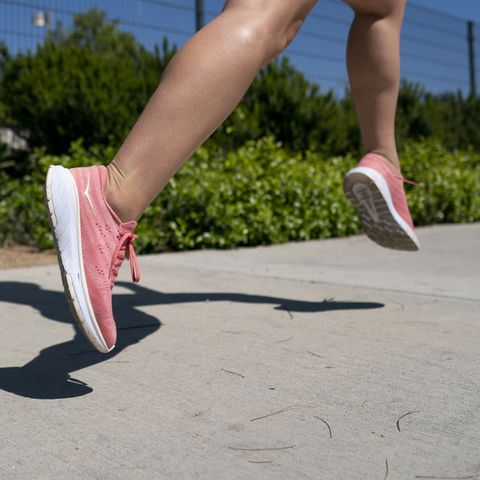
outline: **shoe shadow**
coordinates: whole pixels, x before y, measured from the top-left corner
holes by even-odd
[[[69,398],[87,394],[93,391],[91,387],[70,375],[73,372],[104,361],[116,356],[127,347],[136,343],[160,328],[161,323],[158,319],[135,308],[140,303],[128,302],[134,295],[122,295],[114,299],[118,330],[121,330],[115,350],[107,355],[99,353],[88,344],[73,320],[65,299],[63,292],[44,290],[34,283],[0,282],[0,301],[32,306],[45,318],[63,323],[73,324],[75,334],[72,340],[51,346],[40,351],[38,355],[22,367],[14,367],[0,368],[0,389],[25,397],[40,399]]]
[[[116,283],[128,289],[133,293],[114,295],[114,304],[115,316],[119,333],[116,348],[108,355],[96,352],[85,340],[74,323],[75,334],[72,340],[51,346],[41,350],[37,356],[21,367],[0,367],[0,389],[20,396],[37,399],[52,399],[78,397],[89,393],[94,390],[82,381],[71,376],[73,372],[113,358],[126,348],[135,344],[153,333],[161,327],[160,320],[135,308],[153,305],[176,304],[180,303],[228,301],[241,303],[268,304],[275,305],[274,309],[292,312],[323,312],[335,310],[381,309],[384,304],[372,302],[347,302],[328,300],[313,302],[266,296],[235,293],[164,293],[134,284],[123,282]],[[0,302],[5,302],[31,306],[37,310],[41,316],[50,320],[71,324],[72,320],[63,292],[44,290],[34,283],[10,282],[0,282]]]

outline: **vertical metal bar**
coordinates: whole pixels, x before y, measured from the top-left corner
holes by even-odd
[[[198,31],[204,26],[205,22],[205,15],[204,0],[195,0],[195,4],[196,24],[196,31]]]
[[[474,23],[471,21],[467,21],[467,40],[468,44],[469,66],[470,88],[470,95],[475,97],[477,92],[476,81],[475,55],[474,46]]]

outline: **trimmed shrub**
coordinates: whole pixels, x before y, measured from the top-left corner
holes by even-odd
[[[137,245],[139,253],[207,248],[226,248],[341,236],[359,233],[361,229],[354,210],[344,197],[342,190],[343,174],[356,163],[352,156],[325,159],[317,153],[290,153],[271,137],[250,141],[237,150],[227,153],[202,147],[169,183],[145,213],[139,224]],[[412,215],[417,225],[451,222],[458,223],[480,221],[480,156],[472,151],[450,152],[433,141],[407,144],[401,157],[405,176],[420,183],[418,187],[407,186]],[[43,202],[43,183],[49,164],[60,164],[68,167],[89,165],[93,163],[106,163],[114,154],[113,149],[84,149],[79,141],[72,145],[70,154],[56,157],[37,150],[33,160],[39,167],[21,179],[12,178],[0,172],[0,244],[23,243],[45,248],[53,246]]]

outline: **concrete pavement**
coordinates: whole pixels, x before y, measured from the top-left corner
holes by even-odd
[[[419,229],[422,251],[414,254],[387,251],[360,237],[230,251],[205,251],[140,257],[141,284],[129,283],[129,268],[122,269],[120,285],[115,288],[114,304],[119,330],[119,344],[110,355],[96,354],[74,329],[63,295],[57,266],[48,266],[0,271],[0,419],[0,479],[378,479],[480,479],[480,224]]]

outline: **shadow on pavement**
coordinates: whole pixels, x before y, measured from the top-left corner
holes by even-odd
[[[323,312],[336,310],[374,309],[384,307],[382,303],[366,302],[345,302],[329,300],[314,302],[296,300],[266,296],[235,293],[164,293],[126,282],[116,282],[134,293],[114,295],[114,304],[115,316],[119,333],[116,347],[112,353],[106,355],[96,352],[85,340],[75,324],[75,334],[72,340],[51,346],[40,351],[38,355],[22,367],[0,367],[0,389],[25,397],[39,399],[52,399],[78,397],[89,393],[94,390],[83,382],[71,376],[72,372],[91,366],[116,356],[126,348],[137,343],[160,328],[161,322],[156,318],[137,309],[143,306],[211,301],[227,301],[243,303],[270,304],[275,305],[275,309],[293,312]],[[50,320],[72,324],[72,318],[62,292],[41,289],[38,285],[32,283],[12,282],[0,282],[0,301],[32,306],[44,317]]]

